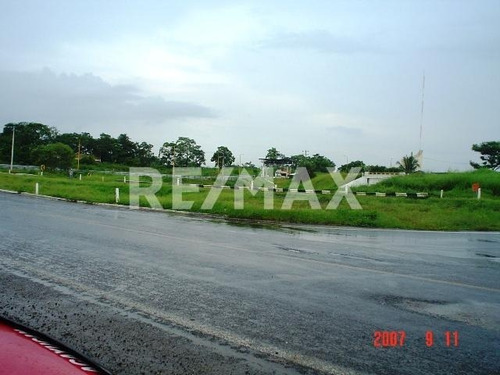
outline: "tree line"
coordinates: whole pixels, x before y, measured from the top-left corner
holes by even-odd
[[[10,163],[12,134],[15,130],[15,163],[27,165],[43,165],[50,169],[68,169],[75,165],[75,159],[83,166],[90,166],[98,162],[112,163],[130,166],[149,167],[199,167],[206,164],[205,153],[193,138],[179,137],[174,141],[167,141],[161,147],[157,156],[152,152],[153,145],[145,142],[133,142],[127,134],[121,134],[115,138],[108,134],[102,132],[96,139],[88,132],[76,133],[60,133],[56,128],[39,123],[23,123],[11,123],[4,125],[3,131],[0,135],[0,160],[4,163]],[[316,153],[311,157],[300,155],[291,156],[289,165],[294,168],[300,166],[307,167],[310,172],[325,171],[327,167],[335,167],[333,161]],[[234,165],[235,157],[227,146],[219,146],[210,159],[219,168]],[[277,158],[282,156],[272,147],[268,152],[268,156],[274,152]],[[247,162],[242,166],[249,167],[256,167],[253,163]]]
[[[89,166],[100,162],[142,167],[199,167],[206,164],[205,153],[193,139],[179,136],[177,140],[164,142],[157,156],[153,152],[153,145],[146,142],[133,142],[126,133],[115,138],[103,132],[96,139],[89,133],[60,133],[56,128],[39,123],[6,123],[0,136],[0,162],[10,164],[12,135],[15,127],[15,163],[27,165],[44,165],[50,169],[67,169],[72,167],[76,160],[80,165]],[[267,150],[266,157],[262,159],[263,165],[281,168],[288,167],[292,168],[305,167],[311,176],[318,172],[327,172],[327,168],[335,167],[335,163],[330,159],[317,153],[312,155],[302,154],[287,156],[273,147]],[[390,172],[403,171],[407,173],[414,173],[419,167],[417,159],[412,154],[402,158],[397,167],[389,167],[374,165],[366,165],[363,161],[357,160],[340,166],[339,171],[347,172],[354,167],[360,167],[361,171],[380,172]],[[472,145],[472,149],[480,153],[482,164],[470,162],[474,168],[488,168],[496,170],[500,168],[500,142],[495,141]],[[227,146],[219,146],[210,159],[218,168],[234,165],[235,157]],[[243,166],[248,167],[256,167],[247,161]]]
[[[61,133],[55,128],[39,123],[10,123],[5,125],[3,131],[0,135],[0,159],[5,163],[10,162],[12,134],[15,126],[15,164],[38,165],[45,164],[49,167],[60,168],[70,168],[74,160],[79,154],[81,164],[93,164],[97,161],[126,164],[133,166],[149,166],[155,159],[152,151],[153,145],[144,142],[140,143],[134,142],[124,133],[115,138],[103,132],[97,139],[88,133]]]

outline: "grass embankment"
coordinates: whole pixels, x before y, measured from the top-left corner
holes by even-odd
[[[286,193],[274,193],[273,210],[264,209],[263,198],[265,193],[259,192],[255,196],[245,190],[244,209],[234,209],[234,190],[222,189],[214,206],[209,210],[202,210],[201,207],[210,190],[201,188],[199,193],[184,193],[182,197],[183,201],[195,201],[191,210],[240,219],[267,220],[281,222],[389,228],[437,230],[469,230],[500,231],[500,175],[489,170],[463,173],[423,174],[395,177],[376,185],[356,188],[360,191],[397,192],[429,192],[430,199],[418,199],[390,197],[356,196],[364,210],[351,210],[344,198],[337,210],[325,210],[333,195],[317,195],[322,209],[317,210],[310,209],[309,202],[296,201],[290,210],[281,209]],[[80,182],[77,172],[72,180],[65,176],[48,174],[44,176],[0,173],[0,188],[15,191],[34,192],[36,182],[40,183],[40,194],[93,202],[115,203],[115,188],[120,188],[120,204],[129,205],[129,185],[123,182],[123,176],[104,174],[83,175]],[[164,181],[163,187],[156,195],[164,208],[172,208],[172,185],[170,179]],[[328,174],[318,174],[312,181],[315,189],[336,190],[335,184]],[[477,182],[482,186],[482,199],[478,201],[470,186]],[[288,186],[289,180],[277,180],[278,186]],[[147,201],[141,196],[141,206],[148,206]],[[438,198],[441,189],[445,190],[443,199]]]
[[[479,183],[482,191],[482,196],[500,198],[500,173],[489,170],[477,170],[479,171],[456,173],[417,173],[406,176],[396,176],[381,182],[375,185],[353,188],[354,191],[379,192],[426,192],[433,196],[439,196],[441,190],[444,190],[445,197],[460,197],[467,198],[477,196],[472,190],[472,184]]]

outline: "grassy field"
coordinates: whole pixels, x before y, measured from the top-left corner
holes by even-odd
[[[397,176],[383,181],[376,185],[353,189],[354,191],[387,192],[426,192],[434,196],[440,196],[440,190],[444,190],[445,196],[450,197],[462,197],[464,198],[477,196],[472,190],[472,184],[479,183],[482,191],[482,196],[495,197],[500,198],[500,173],[489,170],[479,170],[473,172],[451,173],[417,173],[406,176]]]
[[[197,193],[184,193],[182,199],[186,201],[195,201],[190,211],[207,213],[235,219],[247,219],[263,221],[370,227],[430,230],[465,230],[500,231],[500,174],[490,171],[478,171],[466,173],[422,174],[394,177],[376,185],[356,188],[360,191],[397,192],[428,192],[431,197],[427,199],[418,199],[391,197],[357,196],[363,210],[351,210],[344,198],[336,211],[325,209],[333,195],[317,195],[322,209],[316,210],[310,208],[309,202],[297,200],[289,210],[281,209],[286,193],[274,193],[274,210],[264,209],[262,191],[253,196],[246,190],[244,209],[234,209],[234,190],[226,189],[220,190],[220,195],[212,209],[204,211],[201,207],[210,189],[202,189]],[[80,182],[78,172],[73,179],[60,175],[47,173],[43,176],[26,174],[16,174],[0,173],[0,189],[34,193],[35,183],[39,183],[40,194],[92,202],[115,203],[115,188],[120,188],[120,204],[129,205],[129,185],[123,181],[123,176],[110,174],[101,174],[83,175]],[[156,194],[162,206],[167,209],[172,208],[172,185],[170,179],[166,179],[161,190]],[[316,189],[337,190],[329,174],[319,174],[311,181]],[[471,188],[472,183],[480,183],[483,191],[482,199],[478,200]],[[278,186],[287,187],[290,180],[276,179]],[[214,181],[200,178],[200,182],[207,184]],[[440,189],[444,189],[444,199],[439,199]],[[141,197],[141,206],[148,206],[145,199]]]

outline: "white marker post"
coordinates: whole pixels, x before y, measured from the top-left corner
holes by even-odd
[[[126,178],[126,176],[124,176],[123,182],[126,183],[127,183]]]
[[[39,195],[39,183],[36,183],[35,186],[35,195]]]
[[[82,174],[79,174],[79,179],[81,182],[82,178]]]
[[[481,188],[478,188],[477,193],[477,199],[480,200],[481,198]]]
[[[444,189],[441,189],[440,194],[440,198],[443,198],[444,191],[442,190]]]
[[[116,188],[115,191],[115,199],[116,203],[119,203],[120,197],[119,188]]]

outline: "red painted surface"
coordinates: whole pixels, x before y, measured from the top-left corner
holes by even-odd
[[[81,362],[69,354],[49,343],[32,336],[22,331],[0,322],[0,375],[40,375],[44,374],[57,375],[71,375],[96,374],[96,371]]]

